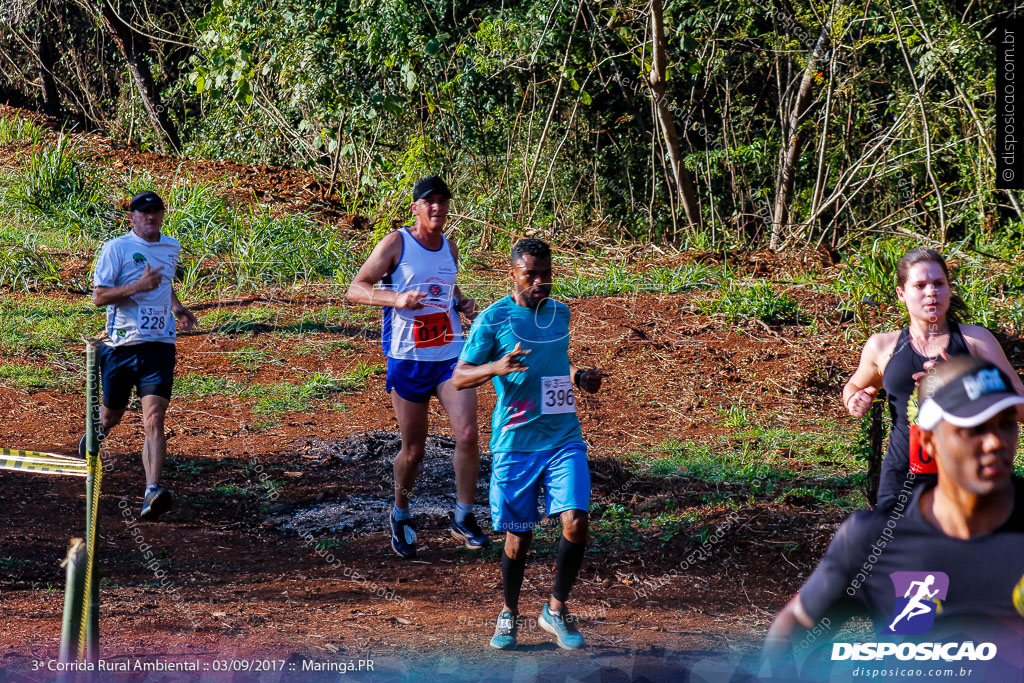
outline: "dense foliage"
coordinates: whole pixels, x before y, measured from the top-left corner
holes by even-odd
[[[425,0],[74,0],[16,0],[0,13],[0,99],[49,109],[69,122],[100,128],[123,140],[188,156],[304,166],[321,174],[326,198],[375,220],[401,214],[415,177],[439,169],[454,180],[459,212],[501,228],[531,228],[556,238],[597,232],[622,239],[648,239],[704,248],[850,243],[889,233],[937,242],[1001,243],[1010,254],[1020,246],[1019,199],[994,187],[993,119],[995,58],[988,36],[1011,8],[1005,3],[936,0],[836,3],[813,0],[662,1],[546,0],[472,2]],[[484,226],[480,234],[485,243],[499,234]],[[120,22],[139,39],[126,42]]]

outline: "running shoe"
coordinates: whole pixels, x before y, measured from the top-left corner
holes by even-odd
[[[168,511],[172,506],[173,502],[173,498],[170,492],[159,484],[152,488],[147,489],[144,499],[143,506],[140,516],[142,520],[153,521],[157,520],[159,516]]]
[[[538,619],[538,624],[546,631],[554,636],[559,647],[568,650],[580,649],[586,645],[585,641],[576,624],[577,618],[569,614],[567,608],[563,607],[559,614],[552,613],[546,603]]]
[[[482,531],[473,514],[469,513],[465,518],[463,523],[458,523],[454,518],[450,528],[450,533],[457,540],[463,542],[466,548],[472,550],[478,550],[486,547],[490,545],[490,538]]]
[[[393,508],[389,514],[389,527],[391,535],[391,546],[395,553],[405,559],[414,559],[416,556],[416,546],[417,538],[411,519],[401,520],[395,519]]]
[[[508,610],[499,614],[494,635],[490,641],[489,645],[493,648],[501,650],[507,650],[515,648],[517,644],[517,637],[521,621],[520,615],[513,615]]]
[[[84,433],[79,442],[78,447],[78,454],[79,458],[84,459],[87,457],[86,446],[86,436]],[[98,435],[100,443],[102,443],[102,441],[105,437],[105,436],[101,429]]]

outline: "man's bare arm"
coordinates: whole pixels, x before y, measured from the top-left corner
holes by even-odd
[[[378,306],[391,306],[416,310],[424,307],[420,301],[424,296],[422,292],[412,291],[401,293],[375,288],[376,284],[391,270],[401,255],[402,239],[400,234],[392,233],[379,242],[358,272],[346,292],[346,299],[354,303]]]

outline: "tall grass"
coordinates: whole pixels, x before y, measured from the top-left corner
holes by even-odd
[[[236,290],[258,291],[268,286],[278,286],[300,281],[311,281],[346,278],[354,274],[358,267],[358,252],[349,241],[343,239],[330,227],[317,223],[304,214],[276,216],[264,208],[249,209],[242,217],[242,226],[234,230],[232,247],[226,259],[227,269],[226,277]]]
[[[84,161],[77,146],[64,135],[53,145],[38,145],[20,170],[8,179],[3,195],[6,204],[22,216],[42,227],[65,231],[75,236],[104,239],[112,235],[118,225],[111,198],[107,194],[103,179],[98,170]]]
[[[560,298],[577,298],[641,293],[662,294],[678,293],[715,286],[724,273],[719,269],[705,264],[680,265],[674,268],[662,267],[654,267],[634,273],[621,264],[612,264],[599,278],[583,273],[572,277],[555,279],[552,290],[553,296]]]
[[[743,319],[759,319],[768,324],[799,324],[805,316],[798,302],[788,294],[780,294],[774,291],[771,284],[764,282],[759,282],[752,285],[742,285],[733,281],[723,288],[720,295],[700,304],[703,312],[709,315],[721,314],[731,321],[737,321]]]
[[[43,130],[32,121],[14,116],[1,116],[0,121],[0,145],[21,144],[39,145],[43,138]]]
[[[61,288],[64,284],[58,263],[47,252],[23,245],[0,242],[0,288],[8,288],[12,290],[32,290]]]
[[[104,309],[95,306],[83,298],[59,298],[43,295],[6,300],[0,318],[0,352],[20,356],[41,356],[51,357],[55,354],[70,349],[77,351],[80,347],[82,338],[96,335],[102,330],[105,322]]]

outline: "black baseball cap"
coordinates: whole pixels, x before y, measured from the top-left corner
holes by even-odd
[[[413,196],[414,200],[419,200],[435,193],[441,194],[443,197],[451,199],[452,195],[448,187],[442,178],[438,175],[432,175],[419,180],[414,187]]]
[[[980,362],[947,382],[922,404],[917,417],[918,426],[922,429],[933,430],[942,419],[958,427],[973,427],[983,423],[1009,407],[1024,404],[1024,396],[1017,395],[1008,376],[991,362]]]
[[[147,211],[165,208],[164,202],[159,195],[152,191],[148,190],[140,192],[133,196],[129,206],[129,211]]]

